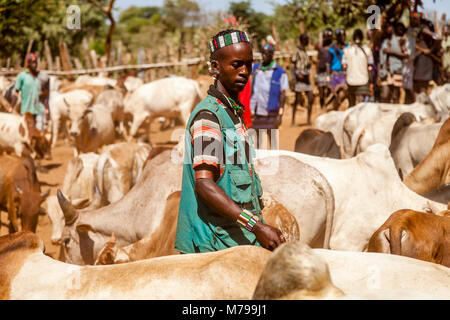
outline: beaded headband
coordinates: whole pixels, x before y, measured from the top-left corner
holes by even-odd
[[[37,55],[35,53],[31,53],[27,56],[26,60],[29,61],[33,61],[37,60]]]
[[[275,48],[272,44],[268,43],[267,43],[263,45],[262,44],[262,49],[265,50],[274,51],[275,49]]]
[[[238,31],[234,31],[223,35],[222,35],[215,37],[209,42],[211,54],[220,49],[226,46],[242,42],[247,42],[249,43],[250,41],[246,32]]]

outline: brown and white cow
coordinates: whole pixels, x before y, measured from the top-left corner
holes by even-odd
[[[0,185],[0,204],[2,209],[8,212],[10,224],[9,226],[10,232],[15,232],[19,231],[18,217],[21,217],[22,230],[35,232],[36,230],[41,205],[49,194],[50,190],[44,193],[40,193],[40,185],[36,175],[35,168],[33,161],[30,157],[24,157],[20,158],[14,155],[2,155],[0,158],[0,167],[4,177],[2,185]]]
[[[434,146],[430,152],[423,161],[422,161],[403,179],[403,183],[416,193],[421,194],[425,194],[446,184],[450,183],[450,140]]]
[[[33,116],[28,112],[23,116],[10,113],[0,113],[0,151],[13,152],[18,156],[27,155],[31,155],[35,158],[40,159],[47,158],[47,159],[51,158],[51,142],[52,136],[50,132],[42,132],[35,128]]]
[[[396,254],[444,265],[450,268],[450,217],[421,212],[412,210],[405,209],[394,212],[380,228],[374,233],[369,241],[368,252],[376,252]]]
[[[240,246],[209,253],[175,255],[144,260],[131,263],[106,266],[75,266],[52,259],[43,253],[43,243],[35,234],[21,232],[0,237],[0,299],[59,299],[162,299],[207,299],[211,300],[224,299],[250,299],[259,277],[271,252],[257,246]]]
[[[164,216],[160,227],[156,231],[135,243],[125,247],[118,247],[114,233],[112,234],[111,238],[100,251],[99,255],[96,260],[95,265],[115,264],[174,254],[178,253],[174,248],[176,229],[178,218],[178,209],[182,192],[178,191],[168,196]],[[282,233],[288,242],[295,241],[300,239],[300,232],[298,224],[294,216],[272,195],[266,195],[263,197],[264,207],[262,214],[263,218],[266,223],[279,229]]]

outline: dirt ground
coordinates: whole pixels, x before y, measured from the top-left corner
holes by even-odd
[[[38,178],[42,183],[41,191],[44,191],[50,188],[50,195],[56,195],[57,189],[61,187],[65,174],[68,163],[73,156],[73,148],[69,145],[65,144],[63,140],[59,140],[55,148],[52,149],[52,160],[42,160],[42,166],[49,170],[46,172],[38,172]],[[279,145],[280,149],[289,150],[294,150],[295,141],[301,132],[311,126],[305,125],[306,121],[307,110],[297,105],[296,121],[296,125],[291,127],[292,108],[293,96],[289,95],[279,134]],[[56,259],[58,259],[61,247],[51,244],[51,223],[47,215],[40,215],[36,233],[43,240],[46,248],[46,253]],[[155,120],[151,126],[150,134],[152,142],[154,146],[173,146],[175,142],[170,140],[175,130],[184,130],[184,126],[177,126],[165,131],[159,130],[160,124]],[[7,212],[1,212],[0,236],[8,233],[7,225],[8,223]],[[318,97],[316,96],[313,108],[312,121],[317,117],[326,111],[320,109],[318,102]],[[46,209],[45,203],[42,208]]]

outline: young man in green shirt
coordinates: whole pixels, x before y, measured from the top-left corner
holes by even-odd
[[[215,82],[209,89],[207,97],[199,103],[193,111],[188,122],[185,137],[185,152],[183,170],[181,198],[175,244],[175,249],[183,253],[189,253],[215,251],[238,245],[257,245],[273,250],[285,241],[280,230],[265,224],[261,216],[262,204],[261,200],[262,192],[261,183],[253,165],[254,152],[251,139],[242,118],[244,107],[238,100],[239,92],[243,90],[251,74],[253,59],[252,49],[247,34],[238,30],[226,30],[217,34],[210,42],[211,55],[210,60]]]
[[[27,69],[21,72],[17,77],[15,85],[15,91],[11,103],[11,107],[16,104],[18,97],[18,92],[21,91],[21,105],[20,112],[23,116],[26,112],[30,112],[34,116],[35,122],[35,126],[42,131],[44,130],[45,123],[49,116],[49,107],[48,103],[49,91],[49,79],[46,74],[37,70],[37,55],[31,52],[27,57]],[[8,111],[12,112],[12,109]]]

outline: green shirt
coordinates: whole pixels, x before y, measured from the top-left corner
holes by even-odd
[[[40,81],[38,77],[33,76],[28,70],[20,72],[18,76],[15,85],[15,89],[21,92],[21,113],[22,115],[29,111],[32,114],[44,114],[44,105],[40,102],[39,98],[40,88]]]

